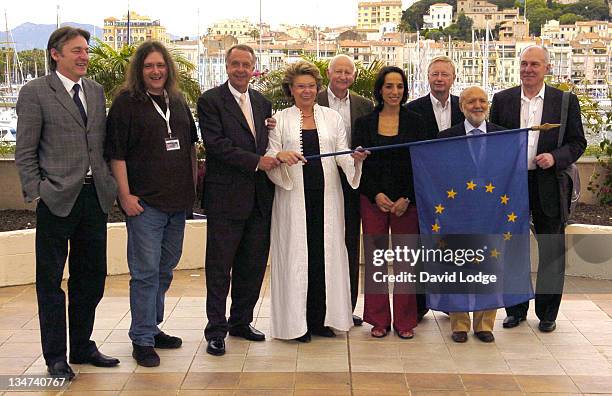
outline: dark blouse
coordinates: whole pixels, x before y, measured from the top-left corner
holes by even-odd
[[[174,138],[179,138],[180,150],[166,151],[166,140],[168,136],[166,122],[153,106],[151,99],[141,100],[133,97],[128,93],[122,93],[113,102],[107,118],[107,134],[105,146],[105,156],[110,159],[125,160],[127,168],[129,186],[131,194],[136,195],[147,204],[157,209],[168,213],[191,209],[195,198],[195,189],[193,182],[191,155],[192,144],[199,140],[192,115],[184,100],[170,99],[170,125]],[[163,110],[166,107],[163,97],[153,97]]]
[[[322,164],[320,159],[310,160],[303,166],[304,189],[309,190],[320,190],[324,188],[324,180]],[[320,154],[319,140],[317,130],[315,129],[306,129],[301,131],[302,152],[304,156],[315,155]]]
[[[394,149],[375,151],[364,161],[359,189],[360,193],[367,197],[373,204],[377,194],[382,192],[394,201],[402,197],[406,197],[414,203],[415,196],[409,147]],[[356,120],[352,138],[353,149],[358,146],[369,147],[399,143],[408,143],[427,139],[427,135],[424,131],[421,115],[401,107],[399,115],[399,128],[397,136],[390,137],[382,136],[378,132],[379,111],[375,111]]]

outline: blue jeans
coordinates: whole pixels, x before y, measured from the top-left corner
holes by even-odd
[[[133,343],[142,346],[154,346],[154,336],[160,332],[158,326],[163,320],[165,294],[171,283],[173,276],[173,270],[179,262],[182,251],[186,215],[185,211],[170,213],[166,213],[152,207],[141,201],[140,203],[144,210],[139,216],[127,217],[128,246],[127,247],[128,265],[131,277],[130,282],[130,292],[131,324],[129,332],[129,336]]]

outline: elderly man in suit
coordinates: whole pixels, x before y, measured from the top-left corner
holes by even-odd
[[[464,121],[448,129],[441,131],[438,135],[439,138],[444,138],[469,135],[476,135],[490,132],[503,130],[504,128],[486,121],[487,114],[489,106],[488,97],[485,91],[481,87],[474,86],[464,89],[459,98],[459,107],[465,117]],[[473,327],[476,337],[483,342],[494,342],[494,336],[492,332],[495,320],[497,309],[488,310],[473,312]],[[470,329],[471,325],[470,316],[468,312],[451,312],[450,315],[452,338],[455,342],[462,343],[467,341],[467,333]],[[470,152],[476,164],[482,159],[479,158],[480,152],[476,152],[478,145],[474,145],[474,152]],[[478,299],[478,294],[473,297]],[[487,142],[479,142],[483,144]]]
[[[279,165],[278,159],[264,156],[268,143],[268,131],[265,119],[271,116],[271,103],[258,92],[249,88],[249,82],[253,74],[256,58],[252,48],[245,45],[235,45],[226,51],[226,66],[228,80],[225,84],[207,91],[198,99],[198,115],[204,143],[207,149],[207,170],[203,195],[203,206],[206,210],[208,223],[205,271],[206,275],[207,296],[206,309],[208,321],[205,331],[208,354],[222,355],[226,352],[224,339],[227,333],[253,341],[264,341],[265,335],[250,325],[253,319],[253,310],[259,296],[269,252],[271,215],[274,187],[265,172]],[[226,320],[226,303],[230,283],[232,288],[230,315]]]
[[[454,62],[448,56],[441,56],[433,58],[428,67],[428,81],[430,88],[430,93],[424,96],[410,102],[405,106],[409,109],[421,115],[426,130],[425,131],[429,139],[435,139],[439,132],[459,124],[463,122],[465,118],[459,106],[459,97],[450,94],[450,90],[455,80],[456,75]],[[427,313],[425,294],[417,294],[417,320],[420,322]]]
[[[70,363],[108,367],[117,365],[120,361],[101,354],[91,339],[96,308],[103,295],[106,273],[107,214],[116,197],[116,185],[103,156],[106,112],[103,88],[95,82],[84,77],[87,71],[89,32],[71,27],[63,27],[53,32],[48,41],[47,54],[52,73],[32,81],[21,88],[17,104],[18,123],[17,143],[15,157],[26,202],[37,201],[36,264],[36,284],[43,355],[50,374],[71,380],[75,375],[66,360],[66,318],[65,295],[61,285],[66,258],[69,257],[68,306],[70,346]]]
[[[348,139],[348,146],[351,147],[351,133],[356,119],[373,111],[373,105],[371,101],[349,90],[355,80],[356,70],[353,59],[346,55],[340,54],[331,59],[327,72],[329,83],[328,89],[318,93],[317,100],[319,105],[331,108],[339,112],[342,117],[346,130],[346,135]],[[338,168],[340,173],[344,200],[345,224],[345,243],[348,251],[352,309],[354,311],[358,297],[359,279],[360,233],[360,203],[358,190],[352,189],[343,174],[342,170]],[[353,314],[353,323],[360,326],[363,321],[361,317]]]
[[[564,229],[567,213],[563,213],[560,194],[560,187],[567,191],[567,177],[559,181],[557,173],[576,161],[583,153],[586,146],[579,103],[575,94],[570,95],[567,120],[561,120],[561,112],[563,92],[544,83],[544,78],[551,70],[549,55],[545,47],[535,45],[524,48],[520,58],[520,71],[521,85],[501,91],[493,96],[490,121],[507,128],[523,128],[546,123],[566,123],[566,128],[561,147],[558,147],[558,129],[546,132],[530,132],[528,143],[528,184],[531,215],[538,240],[539,261],[535,303],[536,314],[540,320],[539,330],[545,332],[555,331],[556,319],[561,300],[564,281],[565,265]],[[517,326],[526,319],[529,301],[506,309],[507,315],[502,327],[509,328]]]

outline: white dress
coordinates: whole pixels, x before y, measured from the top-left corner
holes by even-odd
[[[306,311],[308,282],[308,253],[302,163],[291,166],[284,164],[266,173],[276,186],[271,221],[271,324],[270,329],[272,337],[283,339],[294,339],[307,333]],[[342,168],[352,188],[357,189],[361,175],[361,161],[356,165],[351,155],[321,158],[324,178],[324,236],[326,311],[324,325],[346,332],[353,325],[347,252],[345,242],[343,193],[337,166]],[[292,151],[301,152],[301,111],[295,105],[274,115],[277,121],[276,128],[270,132],[267,156],[275,157],[279,151]],[[314,113],[321,153],[349,150],[345,128],[340,114],[329,108],[315,105]]]

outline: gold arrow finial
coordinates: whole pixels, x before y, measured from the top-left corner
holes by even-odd
[[[536,125],[531,127],[531,130],[536,131],[536,130],[541,131],[547,131],[556,128],[558,128],[562,125],[560,124],[556,124],[544,123],[546,124]]]

